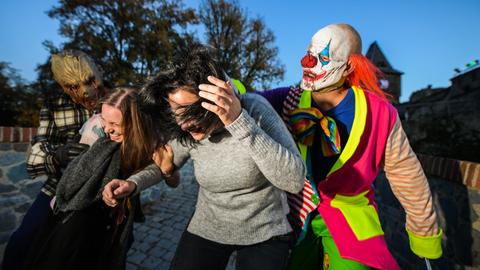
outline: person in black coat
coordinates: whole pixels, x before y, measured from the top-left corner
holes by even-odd
[[[34,241],[27,256],[26,269],[124,269],[126,254],[131,243],[135,212],[140,206],[135,198],[126,198],[114,208],[107,207],[102,200],[102,187],[112,179],[124,179],[130,175],[139,171],[152,162],[152,157],[156,149],[163,147],[163,137],[148,118],[139,111],[137,105],[137,94],[135,89],[122,87],[115,89],[102,102],[102,113],[92,117],[82,128],[82,142],[93,144],[89,149],[81,154],[69,164],[57,186],[56,195],[51,204],[55,215],[49,219]],[[177,186],[178,175],[167,185]]]

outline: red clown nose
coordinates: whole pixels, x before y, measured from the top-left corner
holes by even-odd
[[[307,54],[302,58],[301,63],[302,67],[307,68],[312,68],[316,66],[317,64],[317,58],[309,54]]]

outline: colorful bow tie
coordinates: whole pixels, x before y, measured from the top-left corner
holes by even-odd
[[[324,116],[317,108],[298,108],[291,111],[288,116],[292,132],[297,141],[306,145],[309,146],[313,145],[316,130],[319,123],[322,133],[321,132],[322,143],[321,143],[323,155],[327,157],[339,154],[341,150],[340,137],[335,121],[332,117]]]

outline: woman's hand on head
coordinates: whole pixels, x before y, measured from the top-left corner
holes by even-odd
[[[118,202],[118,199],[129,196],[134,192],[136,188],[136,184],[134,182],[117,179],[113,179],[108,183],[105,186],[102,193],[102,199],[108,206],[113,207],[117,206]]]
[[[203,84],[199,85],[200,93],[199,91],[199,96],[212,102],[213,104],[206,102],[202,102],[202,106],[206,109],[218,115],[221,120],[226,127],[236,120],[240,114],[242,109],[240,101],[235,92],[230,82],[226,82],[217,78],[213,76],[208,76],[208,81],[212,84]]]
[[[169,145],[165,145],[156,149],[152,156],[152,159],[159,168],[163,176],[164,175],[172,175],[175,169],[175,166],[173,162],[174,156],[173,150],[171,146]]]

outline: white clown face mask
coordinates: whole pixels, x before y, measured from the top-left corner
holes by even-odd
[[[361,41],[359,35],[351,26],[344,24],[332,24],[321,29],[313,36],[306,55],[302,58],[301,63],[303,70],[303,74],[301,84],[302,89],[309,91],[329,91],[335,89],[334,85],[341,84],[342,76],[347,66],[349,56],[353,53],[361,53]]]

